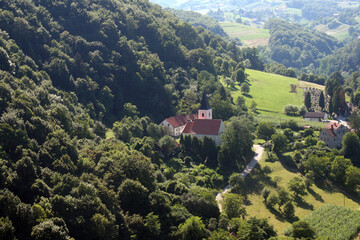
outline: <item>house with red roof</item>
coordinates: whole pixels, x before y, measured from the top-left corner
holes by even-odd
[[[336,122],[330,122],[325,126],[324,130],[320,132],[319,139],[324,142],[328,147],[333,148],[340,147],[342,142],[343,137],[346,133],[350,131],[350,129],[346,126]]]
[[[187,122],[194,121],[197,117],[199,115],[195,114],[192,114],[188,115],[180,115],[174,116],[167,118],[159,124],[161,125],[159,126],[164,126],[166,130],[168,135],[175,137],[180,136],[181,133]]]
[[[204,92],[201,102],[201,105],[199,109],[197,118],[192,121],[188,121],[183,129],[181,134],[184,136],[188,135],[193,137],[197,137],[203,139],[205,136],[210,138],[214,141],[217,146],[221,145],[221,140],[220,135],[225,131],[225,125],[221,119],[212,119],[212,109],[210,105],[206,96],[206,92]]]

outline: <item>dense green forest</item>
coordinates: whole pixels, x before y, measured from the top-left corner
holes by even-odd
[[[293,67],[298,69],[309,68],[313,69],[319,66],[319,61],[326,56],[332,54],[334,50],[342,45],[334,38],[329,36],[324,33],[312,31],[306,29],[296,24],[289,23],[279,19],[272,19],[267,22],[265,27],[269,29],[271,36],[269,42],[269,52],[267,53],[271,60],[275,61],[282,64],[286,67]]]
[[[0,26],[34,62],[34,67],[47,71],[55,86],[61,89],[75,92],[80,102],[86,106],[91,117],[102,120],[108,125],[123,116],[123,105],[128,102],[135,104],[143,115],[147,115],[156,121],[175,113],[175,108],[184,96],[184,89],[188,87],[191,81],[197,82],[197,72],[206,71],[213,75],[220,71],[230,72],[236,68],[238,62],[248,58],[232,43],[226,42],[219,36],[201,28],[192,28],[190,24],[180,21],[172,15],[147,2],[105,1],[56,2],[22,1],[11,3],[7,1],[1,1]],[[214,64],[214,58],[219,58],[218,65]],[[4,54],[2,60],[7,61]],[[196,88],[195,94],[201,89]]]
[[[255,49],[240,49],[232,42],[227,42],[217,35],[200,27],[195,28],[147,1],[92,1],[0,0],[0,142],[0,239],[199,239],[213,235],[230,237],[229,224],[236,224],[231,231],[259,232],[263,237],[276,236],[275,230],[264,220],[239,218],[244,215],[241,196],[225,198],[226,204],[237,207],[226,210],[221,216],[215,198],[216,193],[228,183],[229,176],[235,169],[242,169],[252,155],[253,136],[250,131],[255,128],[253,119],[243,116],[230,118],[222,145],[219,149],[210,139],[186,138],[177,143],[155,123],[175,113],[191,113],[197,110],[200,94],[206,90],[211,97],[215,116],[226,119],[244,113],[244,103],[233,104],[229,95],[217,78],[218,73],[239,82],[245,81],[244,66],[260,69],[264,67]],[[111,125],[115,137],[105,140],[105,135]],[[218,227],[218,221],[222,221],[222,228]],[[234,129],[240,131],[233,135]]]
[[[254,155],[252,148],[255,137],[269,140],[266,145],[271,160],[282,158],[285,151],[297,149],[296,155],[286,163],[301,174],[312,174],[309,179],[325,178],[338,183],[348,193],[356,196],[360,180],[359,161],[359,139],[356,133],[349,134],[344,149],[332,151],[317,141],[313,129],[304,131],[295,121],[283,122],[277,129],[270,123],[257,124],[254,115],[257,109],[254,100],[248,108],[243,95],[233,100],[229,90],[236,85],[251,89],[244,68],[271,71],[294,77],[295,71],[286,65],[264,64],[256,48],[243,48],[200,26],[194,27],[146,0],[68,0],[64,1],[34,0],[0,0],[0,239],[62,240],[123,239],[268,239],[279,235],[267,220],[247,215],[245,208],[246,198],[244,181],[239,173]],[[226,129],[222,137],[223,144],[217,147],[210,138],[182,137],[177,141],[165,134],[165,129],[157,124],[166,117],[179,113],[195,113],[199,105],[199,98],[206,91],[215,117],[225,120]],[[267,207],[279,206],[277,212],[292,223],[295,218],[293,200],[303,193],[296,191],[305,184],[295,179],[292,184],[292,195],[286,192],[282,200]],[[326,88],[337,100],[344,80],[340,74],[334,74]],[[215,195],[228,184],[234,186],[230,193],[224,194],[221,213]],[[338,46],[334,40],[318,37],[320,42],[326,41],[329,51]],[[348,86],[358,83],[358,76],[353,73],[352,80],[345,81]],[[258,169],[258,173],[267,178],[269,173],[266,169]],[[358,124],[359,115],[354,117],[354,122]],[[325,171],[318,170],[326,164]],[[327,54],[327,48],[320,54]]]
[[[191,25],[196,26],[200,26],[213,32],[214,33],[218,34],[221,36],[226,37],[227,35],[224,31],[223,29],[214,18],[207,16],[205,16],[199,13],[190,11],[178,10],[169,8],[165,10],[168,11],[172,13],[178,18],[183,21],[189,22]]]

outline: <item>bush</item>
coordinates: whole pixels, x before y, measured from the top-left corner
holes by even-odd
[[[285,203],[283,210],[284,215],[288,218],[290,218],[294,217],[295,211],[294,205],[293,205],[291,201],[289,201]]]
[[[268,208],[272,208],[273,209],[275,205],[279,203],[279,199],[277,195],[275,194],[271,194],[268,198],[266,204],[266,205]]]
[[[300,111],[298,106],[289,104],[285,106],[284,107],[284,113],[289,116],[297,116],[299,115],[299,111]]]

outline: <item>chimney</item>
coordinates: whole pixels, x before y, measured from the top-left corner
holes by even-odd
[[[333,130],[334,126],[332,124],[331,126],[331,130]]]

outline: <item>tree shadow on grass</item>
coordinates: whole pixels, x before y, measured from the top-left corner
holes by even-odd
[[[265,186],[270,186],[274,188],[278,187],[277,186],[276,182],[272,180],[272,178],[262,169],[260,165],[257,165],[250,174],[245,177],[244,182],[244,194],[245,196],[253,194],[260,195]]]
[[[315,198],[315,200],[319,201],[323,203],[324,201],[321,195],[315,192],[313,189],[309,188],[307,189],[310,194]]]
[[[287,217],[282,213],[278,210],[273,208],[268,208],[270,212],[274,215],[276,219],[282,222],[288,222],[292,224],[293,223],[299,220],[299,218],[295,216],[291,217]]]
[[[281,155],[279,156],[278,157],[280,162],[283,167],[288,171],[292,173],[297,173],[299,172],[291,156]]]
[[[253,96],[247,93],[242,93],[242,95],[248,98],[252,99],[253,97]]]
[[[332,185],[329,181],[325,180],[317,180],[316,182],[315,180],[315,185],[319,188],[329,193],[334,193],[334,188],[333,183]]]
[[[306,202],[303,198],[299,197],[296,197],[295,196],[294,201],[298,207],[305,209],[312,210],[314,210],[314,206],[313,205]]]
[[[360,204],[360,197],[358,194],[349,192],[345,189],[338,185],[328,180],[319,180],[315,182],[315,185],[319,188],[329,193],[334,193],[338,192],[343,194],[344,195],[349,199],[359,204]]]

